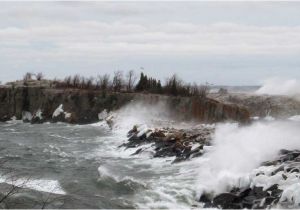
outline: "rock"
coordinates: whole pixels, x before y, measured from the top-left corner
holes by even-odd
[[[284,171],[284,166],[281,166],[279,167],[270,174],[273,175],[274,175],[281,171]]]
[[[43,111],[42,113],[41,109],[38,109],[32,117],[31,122],[31,124],[40,124],[45,122],[45,118],[43,116]]]
[[[26,123],[32,122],[31,121],[33,117],[31,113],[27,111],[23,111],[22,114],[22,121]]]
[[[242,190],[238,188],[233,189],[230,193],[222,193],[218,195],[213,198],[212,205],[210,205],[211,201],[208,197],[201,197],[199,201],[204,203],[211,207],[216,207],[224,209],[250,209],[267,208],[271,205],[277,204],[279,200],[278,191],[279,193],[278,185],[274,185],[264,191],[262,187],[257,187],[249,188]]]
[[[258,209],[266,209],[276,207],[277,204],[279,204],[283,207],[291,207],[289,206],[299,207],[299,204],[295,203],[295,194],[291,194],[297,189],[299,184],[297,183],[300,176],[300,163],[293,160],[299,155],[299,151],[281,150],[279,155],[281,155],[279,158],[280,161],[270,161],[262,163],[267,166],[262,167],[261,171],[252,177],[253,181],[249,185],[253,187],[244,189],[234,188],[229,192],[222,193],[214,196],[213,202],[213,206],[220,208],[235,208]],[[264,187],[261,186],[256,186],[257,183],[255,182],[257,174],[259,176],[263,176],[266,178],[270,178],[271,182],[275,182],[273,185],[264,190]],[[273,167],[278,167],[271,173],[269,172],[268,166]],[[204,201],[209,205],[209,201],[203,199],[200,199]],[[260,182],[258,182],[258,185],[263,184]]]
[[[128,138],[128,142],[122,145],[123,146],[129,148],[137,147],[144,144],[152,144],[155,152],[153,157],[175,157],[174,161],[171,163],[175,163],[201,156],[203,154],[202,150],[204,145],[208,145],[211,138],[211,134],[214,129],[208,129],[204,127],[200,127],[199,129],[188,130],[168,128],[162,129],[149,129],[145,127],[134,126],[127,134]],[[203,144],[199,144],[198,137],[203,136],[202,142]],[[200,145],[192,150],[192,144],[198,144]]]
[[[0,87],[0,120],[7,121],[13,116],[16,116],[18,120],[22,120],[22,112],[26,111],[31,113],[35,113],[37,109],[43,110],[43,121],[52,121],[53,113],[62,103],[65,110],[68,110],[68,113],[75,113],[75,116],[72,116],[72,120],[65,120],[67,121],[71,121],[71,123],[82,124],[98,122],[98,114],[105,109],[108,110],[115,110],[128,103],[136,96],[134,94],[118,93],[109,93],[103,96],[101,91],[74,89],[62,89],[53,87],[29,86],[20,86],[16,87],[12,86]],[[32,123],[41,122],[40,119],[34,119]]]
[[[151,135],[152,137],[157,138],[162,138],[166,137],[166,136],[162,130],[155,130]]]
[[[137,150],[135,150],[137,151],[132,154],[131,155],[131,156],[136,155],[142,152],[144,150],[141,148]]]
[[[130,137],[137,133],[137,125],[134,125],[132,129],[128,132],[127,137]]]
[[[116,110],[132,101],[141,101],[146,104],[165,103],[166,107],[170,108],[171,114],[175,118],[179,120],[192,120],[209,123],[224,121],[231,120],[229,121],[249,122],[250,116],[247,109],[231,104],[226,104],[213,99],[205,98],[201,99],[192,97],[176,97],[160,95],[129,93],[119,93],[109,92],[106,94],[99,90],[76,89],[70,88],[59,88],[55,86],[31,83],[26,85],[14,83],[10,83],[9,85],[0,87],[0,121],[10,120],[12,116],[16,116],[18,120],[22,120],[22,112],[27,111],[33,113],[39,108],[44,111],[44,121],[52,121],[53,113],[62,103],[69,113],[76,113],[76,117],[73,117],[73,123],[84,124],[97,122],[105,116],[99,115],[104,109],[108,112],[112,110]],[[51,81],[46,81],[50,83]]]
[[[204,194],[202,194],[199,200],[199,202],[204,203],[204,206],[202,207],[207,208],[211,208],[215,207],[208,195]]]
[[[237,195],[230,193],[222,193],[214,198],[213,201],[214,206],[216,206],[225,209],[240,209],[241,207],[239,203],[240,203],[240,199]]]

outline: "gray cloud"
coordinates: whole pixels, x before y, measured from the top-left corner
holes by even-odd
[[[138,68],[142,66],[148,67],[151,74],[158,77],[164,76],[168,73],[176,72],[183,76],[200,73],[187,79],[200,81],[209,80],[215,83],[230,83],[229,78],[222,79],[213,77],[223,70],[234,78],[238,75],[242,77],[237,68],[242,71],[250,68],[256,72],[250,79],[240,78],[238,82],[255,83],[260,77],[269,76],[268,72],[278,68],[269,58],[278,57],[282,65],[286,60],[286,66],[290,66],[289,74],[294,75],[298,65],[287,58],[296,57],[300,52],[300,14],[296,13],[300,8],[300,3],[267,2],[261,3],[239,2],[233,3],[221,2],[217,3],[199,2],[186,3],[178,2],[173,3],[163,2],[140,3],[134,2],[109,3],[105,2],[79,2],[15,3],[1,2],[0,16],[6,18],[0,19],[0,66],[2,75],[0,79],[5,81],[19,77],[26,71],[44,71],[51,76],[62,76],[74,72],[95,74],[119,69]],[[261,56],[268,58],[269,63],[261,63],[255,66],[245,59],[243,65],[232,65],[222,59],[214,61],[213,57],[225,57],[232,63],[237,63],[240,57],[256,58]],[[209,62],[220,62],[217,67]],[[181,64],[176,66],[176,60],[180,60]],[[194,62],[196,57],[200,62]],[[265,74],[259,74],[264,69]],[[229,65],[231,70],[226,69]],[[201,74],[207,73],[206,77]],[[201,66],[202,70],[197,68]]]

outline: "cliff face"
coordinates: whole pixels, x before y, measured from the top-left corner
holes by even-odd
[[[184,120],[196,120],[204,122],[215,122],[227,120],[232,120],[246,123],[249,119],[249,113],[246,109],[233,105],[227,105],[211,99],[199,99],[183,97],[172,97],[156,95],[121,93],[110,93],[104,94],[100,91],[69,89],[59,89],[43,87],[31,87],[21,86],[19,87],[4,87],[0,88],[0,121],[5,121],[11,119],[14,115],[17,119],[29,118],[31,122],[58,121],[65,121],[71,123],[90,123],[98,121],[98,114],[105,109],[109,111],[118,109],[133,100],[145,100],[150,103],[154,103],[163,100],[166,102],[173,114]],[[57,116],[54,119],[53,114],[62,103],[65,113],[65,117]],[[32,115],[32,121],[31,116],[26,115]]]
[[[0,120],[3,121],[10,119],[14,116],[18,119],[22,119],[24,112],[31,113],[34,117],[38,115],[39,110],[41,111],[42,121],[52,121],[54,111],[63,103],[63,110],[71,114],[71,117],[64,120],[71,123],[82,123],[80,124],[96,122],[98,119],[98,114],[105,109],[110,110],[114,110],[119,108],[131,100],[133,96],[126,94],[104,94],[98,91],[75,90],[69,89],[64,90],[60,89],[33,87],[19,87],[15,88],[0,88]],[[65,121],[61,119],[58,121]]]
[[[246,107],[249,111],[251,116],[254,117],[256,116],[261,117],[271,116],[277,118],[285,118],[290,117],[295,115],[299,115],[300,111],[300,99],[296,97],[283,96],[277,95],[263,95],[240,93],[228,93],[224,94],[210,94],[210,97],[214,98],[219,101],[223,103],[232,104],[236,104],[240,106]]]
[[[158,95],[138,95],[134,99],[145,101],[150,104],[154,104],[158,102],[165,102],[171,113],[175,117],[180,120],[188,121],[193,120],[210,123],[225,121],[236,121],[244,123],[250,121],[250,115],[247,109],[233,104],[229,105],[209,98],[204,99],[191,97],[174,97]]]

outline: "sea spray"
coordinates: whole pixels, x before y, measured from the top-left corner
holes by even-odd
[[[261,88],[260,88],[255,92],[258,94],[278,95],[297,96],[299,96],[296,98],[299,98],[300,92],[300,83],[298,80],[294,79],[286,79],[286,80],[278,78],[271,78],[266,80],[265,79],[264,83]]]
[[[260,166],[261,163],[265,161],[271,160],[276,157],[280,149],[300,149],[300,131],[299,129],[300,123],[292,121],[274,121],[268,122],[255,122],[248,126],[240,126],[237,124],[219,124],[216,129],[215,135],[212,142],[213,146],[210,152],[206,153],[203,158],[199,158],[199,172],[197,184],[197,192],[201,194],[204,192],[213,195],[228,191],[234,187],[239,187],[241,188],[250,186],[251,179],[250,175],[251,171]]]

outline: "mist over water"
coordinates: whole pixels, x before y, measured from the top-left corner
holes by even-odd
[[[264,83],[261,88],[260,88],[255,92],[258,94],[281,95],[292,96],[299,96],[300,94],[300,83],[298,80],[294,79],[287,79],[275,78],[271,78],[266,80],[265,79]]]

